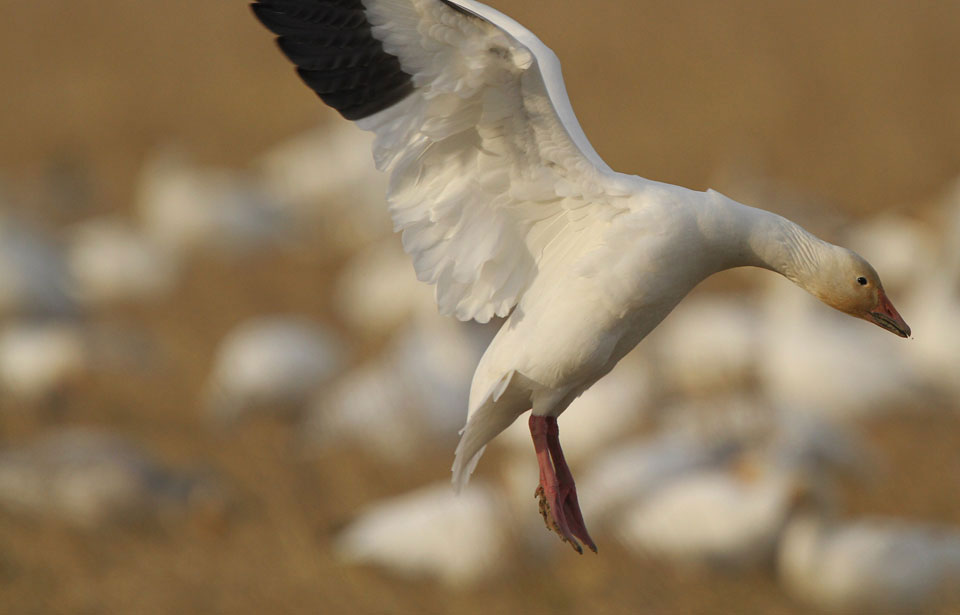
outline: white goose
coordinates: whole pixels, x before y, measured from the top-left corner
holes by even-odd
[[[866,517],[844,521],[833,518],[825,511],[812,510],[807,502],[790,520],[781,539],[778,554],[778,570],[780,579],[787,591],[800,600],[826,611],[841,613],[915,613],[952,612],[960,605],[960,532],[954,527],[880,517]]]
[[[302,410],[316,391],[341,369],[346,360],[341,344],[333,333],[308,319],[296,316],[275,315],[255,317],[238,325],[220,343],[211,373],[205,385],[206,410],[211,419],[222,424],[230,424],[250,416],[258,410],[268,410],[275,415]]]
[[[131,303],[159,298],[173,290],[177,280],[179,264],[174,253],[122,220],[111,217],[87,219],[71,229],[67,253],[67,265],[75,281],[78,298],[86,305],[95,306]]]
[[[483,322],[495,316],[509,317],[483,356],[473,380],[467,421],[453,464],[454,485],[463,486],[487,443],[527,410],[540,470],[541,509],[548,524],[580,552],[579,539],[595,550],[580,513],[573,480],[559,446],[556,417],[654,328],[692,288],[709,275],[728,268],[750,265],[776,270],[834,307],[907,337],[909,329],[887,298],[874,269],[855,253],[822,241],[778,215],[740,204],[714,191],[698,192],[612,171],[592,148],[577,121],[566,94],[557,57],[536,36],[502,13],[473,0],[262,0],[252,6],[259,20],[277,35],[280,48],[298,67],[299,76],[329,105],[362,128],[376,133],[374,156],[377,167],[389,173],[388,203],[393,220],[421,280],[435,285],[440,312]]]
[[[780,533],[789,515],[792,500],[804,487],[799,477],[785,471],[761,465],[750,469],[708,467],[682,475],[643,498],[627,505],[614,525],[619,539],[631,550],[669,560],[682,566],[744,569],[757,566],[772,556]]]
[[[168,466],[135,443],[110,432],[78,427],[66,427],[52,430],[31,441],[0,448],[0,508],[28,518],[58,520],[80,529],[94,529],[120,523],[156,519],[162,523],[183,521],[196,515],[212,514],[211,520],[217,520],[226,512],[228,493],[215,477],[202,472],[182,471]]]
[[[469,585],[493,574],[505,559],[508,533],[503,530],[503,521],[509,513],[501,496],[491,487],[473,484],[458,497],[445,485],[432,484],[373,504],[360,514],[336,537],[333,547],[338,558],[349,563],[375,565],[402,576],[435,578],[448,585],[459,586]]]

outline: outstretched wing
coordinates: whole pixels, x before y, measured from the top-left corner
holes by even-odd
[[[377,133],[374,154],[377,167],[390,173],[388,201],[395,228],[402,231],[404,248],[412,256],[418,278],[436,285],[440,312],[485,322],[495,315],[506,316],[537,274],[544,253],[570,232],[614,215],[616,198],[629,193],[628,180],[610,170],[589,144],[571,109],[556,56],[528,30],[499,12],[472,0],[261,0],[252,6],[258,18],[279,37],[279,48],[297,65],[300,76],[324,101],[360,127]]]

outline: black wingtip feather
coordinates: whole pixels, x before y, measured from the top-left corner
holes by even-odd
[[[349,120],[358,120],[394,105],[414,91],[412,76],[402,70],[398,58],[385,52],[381,42],[373,36],[361,0],[261,0],[250,5],[254,15],[265,27],[278,36],[278,44],[283,53],[294,63],[301,78],[323,101]]]

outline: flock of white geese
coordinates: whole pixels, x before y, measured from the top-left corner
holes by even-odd
[[[422,161],[447,150],[422,146],[404,126],[408,113],[479,85],[445,82],[442,68],[425,65],[429,94],[393,99],[379,110],[354,101],[339,111],[379,132],[379,162],[420,175],[441,207],[421,212],[424,195],[396,178],[390,188],[394,218],[421,277],[436,282],[442,311],[491,323],[461,323],[438,315],[431,290],[418,282],[381,209],[386,183],[369,164],[370,139],[349,126],[325,126],[265,154],[253,174],[198,167],[176,149],[160,150],[143,171],[134,217],[92,219],[54,236],[0,208],[0,402],[19,399],[52,404],[70,382],[99,370],[143,369],[135,332],[88,325],[82,316],[106,306],[142,303],[176,292],[180,271],[198,252],[214,250],[227,259],[296,245],[318,228],[331,255],[347,259],[330,297],[342,326],[339,332],[302,315],[278,314],[245,322],[223,340],[197,404],[218,430],[263,413],[281,414],[298,425],[303,454],[344,446],[360,447],[390,463],[408,463],[428,448],[450,448],[463,424],[474,371],[505,317],[519,321],[514,305],[547,318],[522,292],[538,284],[520,255],[504,265],[495,249],[478,267],[497,281],[480,300],[476,293],[491,281],[478,274],[467,282],[459,268],[473,257],[443,243],[460,230],[460,204],[469,191]],[[877,462],[857,437],[858,420],[915,407],[924,396],[956,399],[960,345],[960,183],[911,219],[891,217],[848,226],[848,245],[872,257],[889,291],[910,317],[917,337],[906,344],[827,310],[786,282],[768,275],[747,292],[696,292],[602,380],[575,383],[543,413],[561,416],[566,459],[577,470],[584,517],[596,531],[640,557],[661,559],[679,567],[735,569],[773,567],[785,591],[820,608],[840,612],[915,611],[960,601],[960,529],[883,517],[849,518],[839,507],[840,476],[868,479]],[[497,574],[509,547],[545,554],[558,548],[529,513],[537,474],[529,458],[530,435],[520,421],[491,443],[500,463],[455,495],[446,481],[373,504],[336,536],[335,550],[345,562],[366,563],[455,585],[475,583]],[[176,519],[223,497],[213,478],[174,471],[115,435],[82,430],[67,430],[0,451],[0,505],[16,513],[54,516],[86,528],[136,514]],[[564,125],[570,142],[553,143],[542,173],[510,195],[518,212],[549,193],[565,202],[558,218],[571,226],[600,213],[580,210],[579,198],[626,199],[657,199],[670,190],[610,172],[585,141],[537,41],[501,22],[490,70],[496,79],[508,79],[496,63],[508,58],[522,72],[540,60],[543,72],[533,91],[555,103],[540,119]],[[483,435],[464,439],[456,472],[464,478],[494,433],[480,422],[501,395],[544,400],[511,380],[513,371],[496,374],[472,407]],[[910,331],[881,291],[871,313],[835,300],[804,273],[782,272],[827,302],[905,337]],[[531,221],[529,243],[546,254],[565,230]],[[562,515],[552,521],[565,539],[593,546],[582,521],[565,530]],[[483,94],[483,118],[509,123],[512,110]],[[451,235],[437,240],[421,222],[453,215]],[[342,330],[379,350],[353,357]],[[380,24],[393,50],[404,50],[403,33]],[[431,137],[441,144],[457,122],[436,122]],[[710,192],[704,198],[723,211],[740,207]],[[607,282],[600,262],[577,262]],[[490,166],[484,180],[500,186],[500,169]],[[943,268],[916,271],[917,261],[945,263]],[[455,3],[476,18],[482,4]],[[295,46],[284,49],[295,62],[305,51]],[[579,175],[550,176],[565,164]],[[280,20],[274,31],[301,27]],[[510,222],[488,222],[507,234]]]
[[[937,262],[960,263],[953,231],[960,218],[960,191],[953,185],[912,217],[868,220],[846,226],[849,243],[869,253],[871,241],[898,248],[876,253],[891,288],[913,319],[917,337],[893,351],[898,340],[834,315],[803,294],[775,276],[762,276],[753,288],[696,292],[638,349],[573,404],[560,420],[568,460],[577,471],[584,514],[598,535],[642,556],[684,567],[745,569],[774,566],[786,592],[830,611],[911,610],[955,599],[949,591],[960,582],[960,529],[901,519],[845,516],[837,501],[843,480],[875,480],[883,465],[857,437],[859,421],[887,412],[916,411],[917,399],[956,399],[958,383],[948,366],[957,364],[960,300],[957,271],[914,272],[898,261],[905,254],[927,254]],[[359,447],[387,463],[412,463],[424,450],[449,451],[461,424],[472,372],[498,324],[460,323],[437,314],[430,289],[418,282],[387,223],[370,224],[380,204],[374,193],[348,208],[326,195],[314,172],[297,181],[288,170],[298,159],[311,160],[335,140],[347,159],[370,146],[366,134],[335,124],[298,137],[263,155],[258,172],[247,176],[194,166],[164,150],[144,169],[135,217],[94,219],[54,234],[5,210],[0,220],[0,246],[0,404],[18,399],[47,404],[84,374],[143,368],[136,332],[90,324],[80,316],[107,306],[143,303],[177,291],[178,273],[200,247],[214,245],[226,258],[298,244],[303,227],[353,229],[329,244],[345,260],[329,297],[341,324],[336,330],[304,315],[276,314],[245,322],[223,339],[197,403],[205,419],[217,429],[269,412],[296,423],[302,456],[342,447]],[[518,423],[495,442],[496,462],[458,497],[445,480],[371,505],[337,536],[335,546],[342,560],[383,566],[399,574],[430,577],[459,586],[496,578],[508,549],[557,550],[530,507],[537,471],[528,458],[529,433]],[[36,441],[9,445],[0,452],[0,505],[19,514],[53,516],[87,528],[135,514],[178,520],[196,506],[212,510],[223,495],[213,478],[173,470],[115,434],[64,428]],[[352,183],[383,182],[367,168],[357,167]],[[348,338],[378,350],[353,357]]]

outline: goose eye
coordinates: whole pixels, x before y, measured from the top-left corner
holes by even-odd
[[[856,280],[859,285],[863,286],[867,285],[868,281],[865,277],[861,276],[856,278]]]

